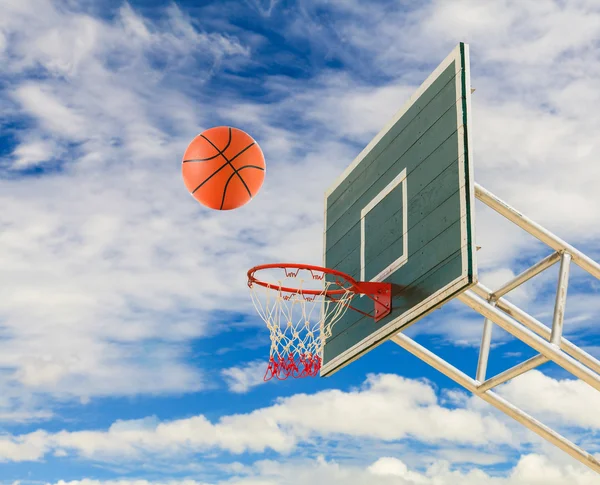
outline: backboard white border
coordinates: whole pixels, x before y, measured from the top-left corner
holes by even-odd
[[[468,167],[470,176],[465,185],[460,186],[460,221],[462,250],[461,254],[462,264],[461,275],[413,308],[389,322],[364,340],[343,352],[324,365],[321,370],[321,376],[327,376],[339,370],[358,358],[368,349],[383,339],[383,336],[405,328],[419,314],[425,316],[440,306],[439,305],[461,289],[466,290],[465,284],[469,277],[468,252],[469,245],[472,249],[472,281],[469,287],[477,283],[476,256],[474,245],[474,203],[475,199],[472,163],[472,145],[470,141],[470,131],[463,121],[464,115],[470,123],[471,117],[471,98],[469,44],[459,44],[428,77],[396,114],[361,152],[327,191],[325,195],[324,219],[325,229],[327,225],[327,199],[333,192],[350,174],[383,137],[433,83],[446,68],[455,62],[456,74],[455,78],[457,111],[458,141],[458,165],[460,180],[465,178],[465,163]],[[325,266],[326,242],[326,230],[324,230],[323,241],[323,260]],[[461,75],[462,68],[461,47],[464,55],[464,74]],[[361,257],[362,253],[363,230],[361,224]],[[470,202],[468,209],[466,203],[467,190]],[[363,275],[363,260],[361,260],[361,275]],[[463,88],[465,99],[465,106],[463,106]],[[382,278],[388,277],[392,272]]]
[[[408,241],[407,232],[408,228],[407,193],[407,172],[405,167],[385,188],[362,209],[361,214],[361,245],[360,249],[361,265],[361,281],[365,281],[365,218],[368,213],[399,185],[402,184],[402,195],[403,199],[402,203],[403,219],[403,248],[402,255],[384,269],[369,281],[377,282],[381,281],[402,266],[408,259]]]

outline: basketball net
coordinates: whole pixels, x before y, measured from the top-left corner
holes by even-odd
[[[269,362],[264,378],[266,382],[274,377],[281,380],[291,376],[295,378],[314,377],[319,373],[322,360],[321,356],[325,340],[332,336],[332,329],[336,322],[343,316],[356,293],[348,289],[333,296],[327,296],[332,286],[339,290],[339,281],[325,281],[324,274],[321,281],[324,286],[319,294],[303,294],[303,287],[307,279],[300,277],[304,271],[308,273],[308,281],[318,280],[314,273],[303,270],[291,271],[282,269],[285,275],[276,284],[264,286],[256,285],[249,285],[254,305],[258,313],[265,322],[269,330],[271,342]],[[286,287],[285,280],[294,279],[295,292],[282,291],[281,288]]]

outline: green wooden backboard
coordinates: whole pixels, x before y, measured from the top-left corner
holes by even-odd
[[[427,79],[388,125],[375,137],[327,192],[325,202],[324,266],[342,271],[361,281],[384,281],[394,284],[393,310],[390,315],[376,323],[372,319],[350,309],[334,327],[332,336],[326,341],[323,353],[322,377],[333,373],[473,285],[477,281],[473,231],[474,192],[469,133],[470,129],[470,86],[468,46],[461,42]],[[354,298],[353,306],[367,312],[372,311],[373,303],[368,297]]]

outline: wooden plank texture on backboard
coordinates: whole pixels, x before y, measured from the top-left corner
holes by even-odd
[[[467,99],[470,94],[467,47],[461,44],[424,83],[406,106],[361,154],[327,194],[324,246],[324,265],[347,273],[360,280],[362,256],[365,280],[370,280],[383,271],[384,281],[392,283],[395,289],[392,314],[378,322],[351,310],[334,326],[332,336],[325,342],[322,375],[330,374],[385,340],[402,328],[414,322],[476,281],[476,273],[473,254],[472,211],[473,196],[467,128],[468,120]],[[356,297],[352,303],[358,309],[371,312],[373,303],[369,298]],[[403,170],[407,178],[396,186],[390,185]]]

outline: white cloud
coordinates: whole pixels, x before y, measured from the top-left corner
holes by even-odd
[[[202,415],[170,421],[159,421],[154,418],[129,421],[116,421],[108,430],[63,431],[52,434],[43,434],[43,439],[38,439],[36,433],[4,438],[6,453],[3,459],[26,455],[37,459],[54,450],[77,454],[92,459],[129,460],[151,455],[172,457],[186,453],[198,453],[213,450],[222,450],[237,454],[247,452],[259,453],[270,449],[282,454],[289,454],[302,443],[306,445],[314,439],[336,440],[339,435],[377,441],[392,442],[410,438],[429,444],[459,443],[467,447],[488,446],[518,446],[510,429],[501,421],[483,412],[461,408],[451,409],[439,404],[433,388],[427,383],[405,379],[394,375],[370,376],[361,389],[345,392],[334,390],[324,391],[311,395],[299,394],[278,400],[276,404],[245,414],[222,416],[217,422],[212,422]]]
[[[13,438],[7,438],[0,435],[0,461],[11,461],[15,462],[28,461],[36,461],[43,457],[48,450],[50,445],[48,441],[48,435],[43,431],[37,431],[21,437]]]
[[[29,84],[21,85],[15,92],[15,98],[21,105],[24,111],[39,121],[49,134],[64,137],[72,141],[82,141],[88,134],[86,123],[87,120],[73,109],[67,106],[46,88],[37,84]]]
[[[571,379],[553,379],[536,370],[532,370],[522,375],[501,387],[500,393],[513,403],[539,417],[542,421],[554,423],[561,426],[575,426],[585,429],[600,429],[600,416],[597,411],[600,407],[600,393],[583,381]]]
[[[262,16],[266,17],[270,17],[274,10],[277,6],[280,0],[246,0],[247,3],[258,11]]]
[[[59,153],[59,150],[55,143],[51,140],[34,140],[28,143],[22,143],[14,150],[13,155],[15,156],[15,160],[12,165],[11,168],[19,170],[42,164],[43,162],[47,162],[52,157]]]
[[[369,141],[368,135],[374,136],[383,126],[404,104],[417,87],[403,84],[378,87],[368,86],[358,84],[346,75],[334,75],[330,74],[323,79],[322,92],[318,101],[318,108],[307,113],[306,118],[310,121],[317,121],[332,131],[337,135],[356,140],[360,142]],[[312,102],[316,101],[312,92],[310,96]],[[307,92],[303,97],[310,97]]]
[[[38,393],[83,400],[99,395],[194,391],[206,385],[203,372],[186,363],[188,341],[206,334],[208,313],[220,304],[214,295],[230,295],[230,285],[244,286],[234,277],[249,265],[249,257],[233,258],[231,268],[213,267],[214,253],[241,247],[235,233],[236,219],[224,223],[213,214],[198,220],[200,208],[187,196],[178,172],[178,157],[200,122],[198,105],[176,89],[165,89],[165,78],[183,68],[211,67],[217,62],[227,66],[228,59],[248,58],[249,50],[234,37],[198,31],[177,7],[170,7],[158,23],[149,22],[125,5],[112,21],[99,20],[43,0],[4,3],[0,28],[11,42],[0,56],[11,86],[1,101],[15,107],[9,114],[30,120],[31,128],[16,133],[19,141],[8,161],[13,172],[39,164],[61,165],[65,172],[49,177],[0,181],[2,203],[0,253],[7,262],[2,275],[0,316],[4,338],[0,343],[0,364],[9,371],[0,383],[4,395],[11,389],[12,400],[0,401],[0,418],[12,416]],[[33,67],[43,69],[45,75],[22,81]],[[41,417],[49,414],[33,407],[25,414]],[[158,58],[163,64],[157,67],[149,62]]]
[[[405,463],[396,458],[390,457],[384,457],[377,460],[376,462],[369,466],[367,470],[375,476],[386,477],[394,477],[401,478],[407,481],[415,483],[426,483],[426,479],[420,474],[409,471],[409,470]]]
[[[509,483],[538,484],[562,483],[587,484],[594,485],[600,482],[599,476],[595,472],[570,466],[560,467],[555,463],[542,456],[536,455],[528,455],[521,458],[516,466],[510,474]]]
[[[267,366],[266,360],[258,360],[238,366],[235,366],[221,370],[221,373],[226,382],[228,387],[231,392],[243,394],[255,387],[265,383],[264,378]]]
[[[325,483],[335,485],[357,485],[367,483],[374,485],[454,485],[458,483],[466,485],[479,485],[484,482],[493,485],[563,485],[567,483],[575,485],[597,485],[600,481],[595,473],[585,469],[557,465],[546,457],[534,454],[530,454],[521,458],[514,468],[504,477],[498,477],[477,469],[465,470],[454,469],[445,461],[436,461],[423,471],[411,470],[401,459],[393,457],[383,457],[367,466],[353,465],[327,460],[322,457],[312,460],[300,460],[284,462],[266,461],[259,461],[221,480],[197,481],[191,479],[155,481],[128,479],[103,481],[91,479],[55,482],[56,485],[272,485],[284,483],[294,485],[309,483]]]

